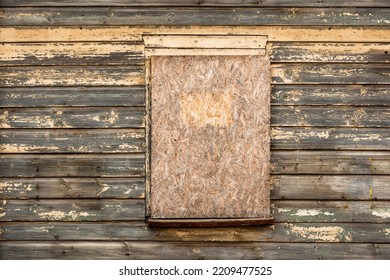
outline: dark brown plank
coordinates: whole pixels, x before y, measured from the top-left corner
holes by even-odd
[[[93,25],[98,25],[102,23],[106,25],[306,25],[311,26],[320,25],[388,25],[390,9],[380,8],[328,8],[324,9],[298,8],[230,8],[226,7],[217,9],[213,8],[147,8],[143,7],[133,8],[119,8],[113,7],[109,9],[96,7],[80,7],[76,8],[62,7],[50,7],[40,8],[2,8],[3,12],[0,18],[0,24],[4,26],[17,25]]]
[[[307,175],[303,176],[297,175],[275,175],[272,179],[273,185],[272,183],[273,188],[271,192],[271,198],[274,199],[321,200],[390,200],[390,189],[389,184],[390,180],[389,176],[358,175],[348,176],[322,175]]]
[[[376,44],[360,43],[297,43],[275,42],[268,46],[270,50],[269,52],[271,61],[279,63],[282,62],[317,62],[332,63],[336,62],[349,63],[386,63],[390,61],[390,44],[374,43]]]
[[[0,156],[0,177],[143,177],[145,174],[145,160],[143,154],[106,155],[102,154],[100,155],[4,155]]]
[[[283,127],[281,128],[273,128],[271,131],[271,148],[275,150],[308,150],[312,149],[335,150],[390,150],[390,129],[386,128],[319,128],[299,128]]]
[[[347,222],[376,223],[386,223],[390,222],[390,201],[320,201],[286,200],[278,200],[274,202],[274,214],[275,222]]]
[[[137,108],[120,108],[98,107],[72,108],[65,108],[55,107],[53,108],[8,108],[0,110],[1,128],[143,128],[145,125],[145,109],[141,107]]]
[[[273,174],[313,174],[317,175],[336,174],[342,175],[349,174],[383,174],[390,174],[390,152],[347,151],[274,151],[271,155],[271,162],[273,165]]]
[[[26,108],[33,107],[85,107],[89,106],[110,107],[137,106],[145,106],[145,86],[130,86],[128,87],[48,87],[14,88],[0,88],[0,107],[22,107]]]
[[[160,228],[150,228],[143,222],[135,222],[127,221],[125,222],[11,222],[3,222],[0,226],[0,240],[5,241],[53,241],[57,240],[66,241],[90,241],[94,240],[105,241],[154,241],[165,242],[169,241],[192,242],[238,242],[242,241],[251,242],[282,242],[301,243],[316,242],[321,243],[326,242],[339,243],[337,242],[354,243],[367,242],[390,243],[390,224],[360,223],[278,223],[271,225],[245,227],[185,228],[164,229]]]
[[[390,90],[388,86],[358,85],[323,85],[319,87],[318,85],[274,85],[272,88],[272,94],[271,99],[272,105],[343,105],[366,106],[390,106]]]
[[[89,199],[84,199],[80,200],[74,199],[68,199],[64,200],[4,200],[0,209],[0,220],[3,221],[91,221],[140,220],[144,220],[145,213],[144,208],[144,200],[133,200],[129,199],[125,200]]]
[[[130,6],[178,6],[182,7],[193,6],[234,6],[269,7],[273,6],[284,7],[388,7],[390,6],[387,0],[360,0],[354,3],[346,0],[275,0],[264,0],[260,1],[246,0],[206,0],[202,1],[196,0],[134,0],[130,1],[126,0],[90,0],[81,2],[76,0],[6,0],[2,0],[2,6],[7,7],[30,7],[53,6]]]
[[[272,115],[271,120],[271,124],[275,126],[315,126],[326,127],[330,126],[343,127],[390,127],[390,107],[378,107],[374,108],[356,107],[351,108],[339,107],[308,107],[298,106],[300,107],[286,106],[281,107],[273,106],[271,112]]]
[[[27,66],[58,65],[144,65],[143,46],[141,43],[131,42],[121,43],[117,42],[103,43],[98,43],[92,42],[90,43],[34,43],[24,44],[22,43],[0,44],[0,63],[4,66],[18,66],[23,65]]]
[[[144,74],[144,68],[140,66],[117,66],[73,67],[57,67],[33,67],[4,67],[0,68],[0,87],[17,87],[46,86],[124,86],[141,85],[145,83]]]
[[[274,64],[271,69],[272,81],[273,84],[389,84],[390,66],[386,64],[377,64],[373,65],[361,64]]]
[[[60,129],[56,130],[44,129],[35,130],[11,129],[2,129],[0,132],[0,152],[4,154],[9,153],[101,153],[120,153],[145,152],[146,148],[145,133],[143,129],[95,129],[91,130],[85,129],[78,130],[70,129]]]
[[[233,242],[138,242],[64,242],[50,242],[10,241],[0,243],[0,259],[119,259],[154,260],[197,259],[218,259],[222,260],[231,259],[243,260],[252,259],[305,259],[390,259],[390,244],[361,244],[339,243],[334,244],[326,243],[307,243],[303,244],[295,243],[281,243]]]
[[[51,199],[55,198],[59,199],[64,198],[144,198],[145,192],[145,180],[142,178],[24,178],[20,179],[14,178],[0,178],[0,199],[25,199],[34,198],[45,199],[49,198]]]

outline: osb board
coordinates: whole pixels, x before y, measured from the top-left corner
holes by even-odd
[[[151,190],[150,205],[152,218],[211,218],[270,217],[269,189],[270,157],[270,63],[266,56],[152,56],[151,61]]]

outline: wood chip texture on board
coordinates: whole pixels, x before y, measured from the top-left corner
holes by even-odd
[[[267,56],[152,56],[151,61],[151,190],[151,217],[156,218],[209,218],[270,217],[270,189],[269,185],[270,163],[270,62]]]

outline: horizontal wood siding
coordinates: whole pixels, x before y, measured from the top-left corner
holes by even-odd
[[[308,259],[390,259],[390,27],[390,3],[386,0],[338,1],[334,0],[310,1],[281,0],[247,1],[223,0],[187,1],[165,0],[109,1],[3,0],[0,12],[0,230],[0,259]],[[148,150],[146,126],[146,81],[143,36],[151,34],[168,35],[254,35],[267,37],[266,53],[271,57],[271,115],[272,181],[271,202],[276,224],[258,227],[150,229],[145,222],[146,157]]]

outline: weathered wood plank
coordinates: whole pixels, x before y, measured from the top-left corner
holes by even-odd
[[[20,178],[0,178],[0,199],[7,199],[56,198],[143,198],[145,190],[145,183],[143,178]],[[271,199],[338,200],[390,200],[389,176],[358,175],[348,176],[322,175],[274,175],[272,178],[272,184]]]
[[[297,107],[291,106],[285,106],[281,107],[273,106],[271,112],[272,115],[271,120],[272,125],[277,126],[313,126],[326,127],[330,126],[343,127],[390,127],[390,108],[386,107],[382,108],[382,107],[371,108],[359,107],[348,108],[344,107],[305,107],[301,106]]]
[[[25,108],[34,107],[71,107],[75,106],[86,107],[95,107],[93,106],[108,107],[137,106],[145,106],[145,86],[130,86],[128,87],[45,87],[13,88],[0,88],[0,107],[21,107]]]
[[[390,84],[390,66],[387,64],[376,64],[372,65],[362,64],[273,64],[271,69],[272,81],[273,84]]]
[[[350,222],[373,223],[386,223],[390,222],[390,202],[386,201],[315,201],[293,200],[278,200],[274,202],[274,214],[275,222]]]
[[[360,223],[277,223],[273,225],[256,227],[193,228],[189,229],[183,228],[168,229],[148,228],[144,222],[133,222],[127,221],[125,222],[54,222],[3,222],[0,226],[0,241],[53,241],[57,240],[66,241],[85,241],[89,240],[110,241],[154,241],[165,242],[169,241],[194,242],[239,242],[244,240],[248,242],[306,242],[330,242],[335,243],[339,242],[352,243],[369,242],[390,243],[390,224]]]
[[[118,66],[104,67],[100,66],[92,67],[57,67],[4,67],[0,68],[0,86],[3,87],[52,86],[123,86],[141,85],[145,83],[144,74],[144,68],[139,66]]]
[[[98,129],[88,130],[84,129],[80,130],[68,129],[45,130],[2,129],[0,132],[0,152],[4,154],[11,153],[90,153],[120,153],[145,152],[146,148],[145,137],[145,133],[143,129]]]
[[[145,57],[149,57],[153,55],[160,56],[188,56],[192,55],[201,56],[211,56],[215,55],[222,56],[220,55],[229,56],[252,55],[265,55],[265,49],[221,49],[223,48],[217,49],[186,49],[156,48],[154,49],[145,49]]]
[[[121,108],[97,107],[75,108],[55,108],[14,108],[0,109],[1,128],[143,128],[145,125],[145,109],[141,107],[135,108]]]
[[[352,243],[358,242],[375,243],[390,243],[390,224],[358,223],[276,223],[275,225],[255,227],[194,228],[190,229],[180,228],[167,229],[149,228],[144,222],[127,222],[97,222],[91,223],[77,222],[3,222],[0,226],[0,241],[53,241],[57,240],[66,241],[89,241],[93,240],[110,241],[157,241],[162,242],[171,241],[194,242],[238,242],[242,241],[251,242],[289,242],[293,243],[300,242],[331,242],[335,243],[339,242]]]
[[[388,86],[358,85],[338,85],[336,86],[324,85],[320,87],[312,85],[274,85],[272,88],[271,104],[274,105],[346,105],[363,106],[390,106],[390,90]]]
[[[269,7],[273,6],[282,7],[388,7],[390,6],[387,0],[360,0],[354,3],[346,0],[324,0],[320,1],[316,0],[264,0],[260,1],[246,0],[206,0],[202,1],[196,0],[134,0],[130,1],[126,0],[110,0],[108,3],[107,0],[90,0],[81,2],[77,0],[33,0],[2,0],[2,6],[7,7],[29,7],[52,6],[121,6],[125,7],[140,6],[178,6],[183,7],[192,6],[197,7],[206,6],[232,6]]]
[[[390,61],[390,45],[385,43],[368,44],[358,43],[351,43],[347,44],[343,43],[292,43],[277,42],[269,44],[269,54],[272,62],[322,62],[329,63],[333,62],[352,63],[384,63]]]
[[[31,43],[27,44],[19,43],[4,44],[0,45],[0,62],[3,66],[38,65],[142,65],[144,61],[143,54],[143,45],[139,43],[117,43],[113,42],[111,43]]]
[[[273,174],[313,174],[317,175],[336,174],[344,175],[347,174],[373,174],[371,175],[378,174],[386,175],[390,174],[390,152],[348,151],[274,151],[271,155],[271,162],[273,165]]]
[[[28,0],[2,0],[3,7],[29,7],[52,6],[178,6],[183,7],[192,6],[235,6],[268,7],[272,6],[285,7],[363,7],[389,7],[389,3],[385,0],[360,0],[354,4],[349,1],[343,0],[324,0],[320,1],[314,0],[264,0],[260,1],[246,0],[207,0],[203,1],[195,0],[135,0],[131,1],[125,0],[112,0],[107,3],[107,0],[91,0],[80,2],[76,0],[34,0],[33,2]]]
[[[390,177],[386,176],[360,175],[346,176],[324,175],[307,175],[303,176],[297,175],[276,175],[272,177],[272,184],[271,199],[278,199],[329,200],[390,200]]]
[[[62,200],[4,200],[1,205],[0,210],[0,221],[107,221],[124,220],[128,221],[133,220],[144,220],[145,211],[144,208],[144,200],[105,200],[91,199],[73,200],[66,199]]]
[[[382,8],[328,8],[324,9],[300,8],[221,8],[217,10],[213,8],[151,8],[138,7],[138,8],[113,7],[109,9],[101,7],[79,7],[75,8],[63,7],[50,7],[38,8],[3,8],[0,17],[0,24],[4,26],[17,25],[33,25],[37,26],[48,25],[58,26],[63,25],[98,25],[102,23],[106,25],[305,25],[309,26],[320,25],[371,25],[375,26],[388,24],[390,9]]]
[[[127,259],[164,260],[181,259],[185,260],[192,259],[218,259],[222,260],[231,259],[245,260],[250,259],[288,259],[350,259],[390,259],[390,244],[380,244],[320,243],[292,243],[232,242],[135,242],[100,242],[94,241],[88,242],[82,241],[78,242],[54,241],[49,242],[13,241],[1,242],[0,251],[0,259],[98,259]]]
[[[143,154],[106,155],[99,155],[0,155],[0,177],[143,177],[145,174],[145,159]]]
[[[312,149],[335,150],[390,150],[390,129],[386,128],[332,128],[289,128],[284,127],[280,128],[273,128],[271,131],[271,148],[275,150],[279,149],[308,150]]]
[[[158,35],[152,36],[148,35],[144,35],[143,40],[146,47],[151,48],[191,48],[195,49],[199,48],[204,49],[223,49],[227,48],[234,49],[264,49],[267,41],[267,36],[236,36],[232,35],[216,36],[188,35]]]
[[[255,35],[268,36],[268,41],[289,42],[293,41],[300,42],[359,42],[367,43],[390,42],[389,26],[377,26],[373,27],[367,26],[351,27],[335,26],[331,27],[325,26],[237,26],[189,26],[184,29],[178,26],[162,26],[147,26],[143,27],[137,26],[119,26],[115,27],[99,26],[83,26],[79,27],[75,26],[63,27],[34,27],[33,30],[30,26],[4,27],[0,28],[0,42],[47,42],[51,43],[56,42],[69,42],[106,41],[110,42],[141,41],[141,34],[186,34],[225,35],[229,34],[244,35]]]
[[[23,199],[36,198],[36,199],[86,198],[144,198],[145,194],[145,182],[144,178],[24,178],[20,179],[14,178],[0,178],[0,199]]]

